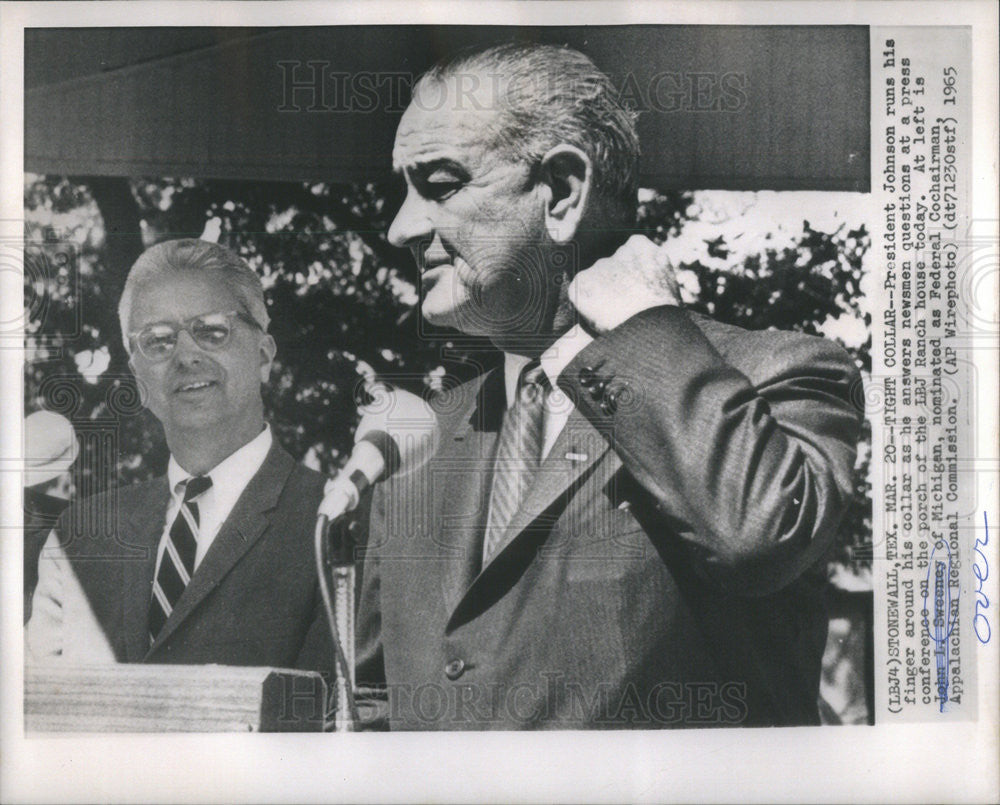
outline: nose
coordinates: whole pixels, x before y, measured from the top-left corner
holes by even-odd
[[[413,247],[418,241],[428,239],[433,231],[432,225],[426,204],[418,195],[408,191],[401,207],[390,226],[387,237],[390,243],[397,247]]]
[[[183,365],[196,365],[202,361],[204,351],[197,343],[191,334],[186,330],[181,330],[177,336],[177,342],[174,349],[173,358],[175,361]]]

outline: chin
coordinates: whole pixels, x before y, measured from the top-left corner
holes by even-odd
[[[491,338],[506,331],[507,321],[499,318],[496,311],[483,306],[474,304],[468,292],[464,290],[458,294],[443,291],[439,286],[432,289],[424,298],[421,307],[421,314],[427,322],[437,327],[444,327],[456,330],[470,336]],[[495,289],[487,289],[480,292],[479,296],[489,293],[499,296]]]
[[[424,299],[421,305],[421,314],[427,322],[437,327],[445,327],[462,330],[462,322],[461,305],[457,304],[452,294],[436,293],[434,288]]]
[[[436,327],[454,327],[454,317],[450,315],[450,311],[442,310],[424,305],[421,308],[421,314],[428,323]]]
[[[207,407],[192,407],[185,410],[175,410],[170,412],[170,418],[175,427],[186,430],[218,426],[224,419],[224,414],[216,408]]]
[[[462,309],[449,309],[445,311],[422,310],[425,320],[436,327],[449,328],[470,336],[479,337],[491,337],[495,335],[493,328],[487,327],[482,313],[478,314],[470,308]]]
[[[202,432],[209,433],[214,431],[220,426],[220,420],[215,417],[185,417],[174,420],[174,429],[180,432]]]

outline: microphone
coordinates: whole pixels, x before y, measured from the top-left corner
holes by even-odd
[[[374,398],[362,411],[362,417],[355,435],[355,446],[349,459],[337,476],[327,482],[317,516],[315,547],[318,576],[335,655],[333,729],[337,732],[353,731],[360,721],[354,693],[355,683],[355,574],[353,551],[349,535],[343,534],[332,556],[328,556],[327,528],[330,523],[341,518],[357,507],[361,497],[370,486],[396,474],[405,475],[424,465],[434,453],[440,440],[440,433],[435,413],[422,397],[400,390],[393,390],[383,384],[376,384],[367,390]]]
[[[440,433],[435,413],[424,399],[415,394],[378,384],[368,390],[375,398],[362,409],[362,417],[355,435],[355,446],[349,459],[340,472],[326,484],[323,500],[317,514],[333,520],[353,510],[368,487],[397,474],[406,475],[424,465],[434,453],[440,441]]]
[[[41,410],[28,415],[24,421],[24,438],[25,446],[23,487],[29,488],[46,484],[69,470],[79,454],[79,445],[73,426],[67,418],[57,413]]]

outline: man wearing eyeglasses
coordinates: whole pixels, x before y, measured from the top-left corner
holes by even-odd
[[[267,382],[276,350],[259,278],[238,256],[223,247],[198,240],[174,240],[154,246],[140,256],[129,275],[118,307],[123,336],[144,405],[161,421],[171,455],[166,476],[77,503],[59,522],[42,556],[27,637],[28,657],[38,662],[57,658],[82,664],[102,661],[294,667],[321,670],[332,668],[332,650],[322,613],[312,549],[313,513],[321,498],[324,476],[298,465],[277,443],[264,419],[261,384]]]

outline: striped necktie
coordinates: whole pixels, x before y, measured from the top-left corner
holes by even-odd
[[[154,583],[149,615],[149,630],[151,643],[155,640],[190,580],[194,570],[199,531],[199,510],[195,499],[211,487],[212,482],[209,476],[196,476],[186,481],[181,505],[169,532]]]
[[[483,548],[483,567],[503,545],[506,530],[514,515],[521,506],[540,463],[543,443],[544,404],[548,388],[547,379],[539,363],[535,361],[528,364],[521,373],[515,402],[504,414],[495,463],[487,526]]]

